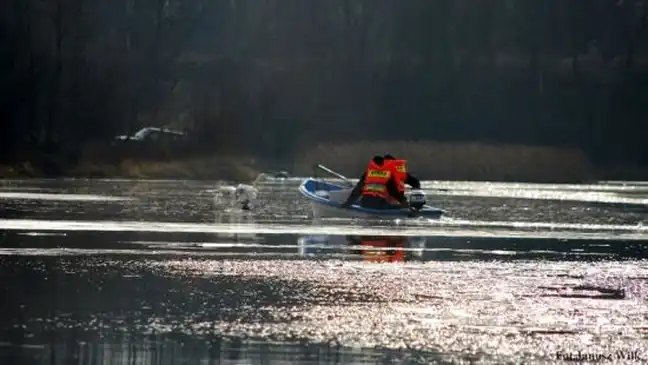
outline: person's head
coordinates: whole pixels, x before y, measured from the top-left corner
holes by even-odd
[[[397,159],[393,156],[389,154],[386,154],[383,156],[384,160],[395,160]]]
[[[381,165],[384,163],[384,159],[383,156],[375,155],[372,159],[373,162],[380,166]]]

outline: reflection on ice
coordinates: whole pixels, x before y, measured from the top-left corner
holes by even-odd
[[[366,262],[402,262],[422,257],[427,241],[426,237],[359,235],[334,236],[328,235],[307,235],[298,237],[299,254],[306,257],[310,257],[320,255],[329,255],[337,251],[341,251],[347,256],[360,258]]]
[[[41,192],[37,193],[19,192],[8,192],[0,192],[0,199],[32,200],[41,200],[64,201],[102,202],[113,201],[120,201],[133,200],[133,198],[102,195],[80,194],[50,193],[45,193]]]
[[[257,223],[255,217],[251,212],[235,209],[235,210],[223,212],[221,211],[215,211],[214,217],[215,215],[214,223],[218,225],[235,225],[239,224],[246,225]],[[244,231],[226,232],[215,232],[214,235],[219,238],[224,238],[238,240],[251,241],[258,242],[260,239],[259,235],[253,230]]]
[[[10,364],[29,363],[35,359],[42,364],[66,364],[89,365],[103,364],[120,365],[167,365],[183,363],[263,364],[278,365],[297,363],[304,365],[313,364],[364,363],[376,363],[380,358],[388,355],[366,349],[339,348],[313,344],[309,345],[285,343],[273,343],[244,340],[238,338],[216,337],[206,341],[189,338],[174,340],[160,336],[152,336],[152,338],[135,338],[127,337],[88,342],[81,341],[69,343],[62,340],[37,346],[4,343],[0,344],[0,362]],[[15,351],[16,346],[22,351]]]

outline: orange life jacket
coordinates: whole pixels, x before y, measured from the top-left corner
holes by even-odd
[[[381,166],[378,165],[371,159],[365,172],[365,179],[362,191],[362,195],[365,196],[369,195],[384,198],[390,201],[391,197],[387,190],[387,183],[392,176],[394,171],[389,164],[384,164]]]
[[[401,193],[405,191],[405,182],[407,179],[408,174],[407,169],[407,160],[397,159],[399,160],[388,160],[386,161],[391,168],[393,168],[397,178],[396,180],[398,189]]]
[[[363,261],[366,262],[380,263],[395,262],[405,262],[405,254],[403,248],[405,242],[394,242],[389,239],[384,239],[377,238],[373,239],[362,240],[362,246],[369,246],[363,250]],[[381,250],[372,250],[368,247],[381,248]],[[384,248],[392,248],[392,250],[384,250]]]

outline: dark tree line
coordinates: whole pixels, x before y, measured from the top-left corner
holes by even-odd
[[[185,0],[7,0],[0,3],[0,40],[4,52],[0,60],[0,116],[3,120],[0,140],[3,159],[10,160],[24,151],[76,153],[84,144],[107,140],[116,134],[130,133],[147,124],[192,129],[196,144],[211,152],[226,151],[254,152],[279,158],[290,157],[300,146],[319,141],[390,139],[476,140],[578,146],[599,162],[648,162],[648,0],[507,0],[487,1],[465,0]]]

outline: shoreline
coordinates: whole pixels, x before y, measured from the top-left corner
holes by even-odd
[[[389,141],[367,142],[358,142],[335,144],[329,143],[312,146],[283,164],[279,170],[286,170],[290,176],[313,176],[315,164],[321,163],[351,178],[357,178],[365,169],[367,160],[374,154],[390,153],[398,157],[407,156],[410,172],[422,180],[515,182],[526,183],[588,183],[608,180],[627,181],[648,181],[648,168],[633,166],[602,166],[593,164],[582,151],[577,149],[541,146],[490,144],[478,142],[455,143],[427,141]],[[54,163],[55,158],[39,156],[10,164],[0,164],[0,178],[57,178],[108,179],[112,178],[157,180],[161,179],[253,181],[262,173],[268,173],[272,164],[249,155],[238,155],[184,156],[180,158],[151,159],[132,156],[109,161],[104,154],[84,154],[76,164]],[[324,172],[318,171],[316,176],[325,176]]]
[[[261,173],[268,174],[266,171],[245,165],[240,167],[228,166],[225,170],[209,172],[202,171],[196,172],[188,170],[187,166],[192,165],[191,161],[172,161],[168,162],[142,162],[128,163],[126,167],[96,164],[88,162],[83,164],[91,165],[93,168],[77,167],[72,168],[66,173],[54,175],[43,173],[37,170],[14,165],[0,165],[0,179],[10,180],[15,179],[117,179],[140,180],[167,180],[226,181],[249,182],[254,181]],[[523,179],[517,179],[513,176],[500,179],[435,178],[421,178],[421,180],[452,181],[508,182],[513,183],[533,183],[580,184],[597,183],[609,181],[614,182],[648,182],[648,171],[632,167],[627,168],[599,168],[599,172],[580,179],[570,180],[562,179],[555,181],[546,180],[538,181]],[[289,173],[289,178],[298,176],[305,177],[312,176],[313,173]],[[326,176],[325,172],[319,172],[317,176]],[[349,177],[353,179],[358,177]]]
[[[84,160],[75,165],[62,167],[60,173],[46,173],[40,168],[28,161],[11,165],[0,165],[0,178],[8,179],[120,179],[163,180],[230,180],[239,181],[254,180],[260,172],[255,168],[244,158],[228,158],[202,158],[182,159],[166,161],[154,161],[127,159],[118,163],[95,162],[90,160]]]
[[[6,180],[17,179],[116,179],[139,180],[169,180],[224,181],[250,182],[255,180],[260,174],[269,174],[268,171],[247,166],[237,167],[228,167],[227,171],[213,172],[199,172],[187,171],[187,166],[192,164],[192,161],[150,162],[129,163],[129,167],[125,168],[114,166],[89,163],[94,168],[75,167],[62,174],[46,174],[34,169],[27,169],[14,165],[0,165],[0,179]],[[594,172],[580,179],[532,180],[510,176],[500,179],[474,179],[462,177],[453,178],[449,177],[429,178],[417,176],[422,180],[435,181],[464,181],[487,182],[575,184],[585,184],[607,182],[643,182],[648,183],[648,171],[632,167],[627,168],[598,168],[599,172]],[[293,173],[289,172],[289,177],[306,177],[313,176],[313,173]],[[318,172],[317,176],[322,177],[327,176],[326,172]],[[347,175],[352,179],[357,179],[356,175]]]

